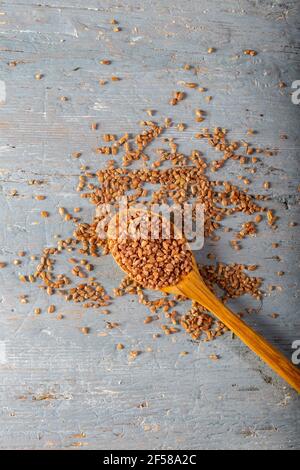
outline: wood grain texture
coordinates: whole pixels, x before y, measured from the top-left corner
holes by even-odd
[[[147,119],[146,109],[156,109],[156,121],[172,114],[174,122],[186,122],[186,132],[171,131],[185,153],[198,146],[209,160],[214,159],[214,153],[194,139],[193,108],[201,107],[209,111],[205,125],[227,127],[233,139],[245,138],[248,127],[259,131],[251,139],[256,145],[278,149],[278,154],[259,163],[257,175],[250,175],[252,183],[250,191],[264,193],[263,181],[271,181],[272,207],[280,218],[277,232],[265,228],[256,237],[244,241],[242,252],[236,253],[228,247],[229,235],[216,244],[208,240],[200,258],[203,262],[210,251],[221,261],[259,264],[258,274],[265,278],[266,295],[262,305],[246,297],[230,303],[235,312],[251,307],[259,309],[259,313],[246,316],[245,320],[290,357],[293,341],[300,339],[299,302],[299,227],[288,227],[291,221],[299,220],[299,107],[291,103],[292,81],[300,79],[299,60],[298,1],[239,1],[195,0],[191,1],[107,0],[9,0],[0,2],[0,132],[0,258],[8,262],[14,260],[19,249],[38,254],[44,246],[54,244],[53,234],[68,235],[72,228],[57,215],[57,207],[83,207],[87,220],[93,209],[75,191],[80,162],[95,167],[104,166],[104,160],[92,152],[104,132],[138,132],[140,119]],[[196,344],[183,334],[152,340],[152,334],[159,331],[159,324],[143,325],[146,309],[133,298],[120,298],[111,306],[111,319],[121,325],[104,337],[97,335],[105,329],[105,321],[99,314],[66,304],[60,298],[53,300],[65,317],[61,322],[44,312],[36,319],[32,310],[39,305],[45,311],[49,301],[33,284],[26,288],[18,282],[18,273],[30,271],[34,264],[26,256],[21,267],[0,269],[0,448],[157,449],[299,449],[299,398],[242,344],[228,335],[213,342]],[[169,96],[181,80],[197,81],[214,98],[209,105],[199,96],[188,92],[189,98],[173,109],[168,104]],[[109,256],[95,261],[97,278],[110,290],[121,280],[122,275]],[[242,170],[230,162],[217,176],[236,182]],[[123,79],[99,88],[98,80],[109,78],[113,73]],[[129,349],[139,349],[144,352],[133,362],[128,361]],[[28,291],[31,303],[21,306],[17,296]],[[236,216],[227,223],[236,229],[246,218]],[[112,17],[119,21],[122,31],[114,34],[110,23]],[[259,54],[252,59],[242,54],[246,48],[257,50]],[[40,209],[48,210],[52,217],[43,221],[39,216]],[[80,161],[69,158],[73,151],[83,152]],[[185,63],[195,65],[195,73],[182,70]],[[104,58],[112,59],[111,66],[101,66],[98,61]],[[89,125],[94,121],[99,122],[99,132],[92,132]],[[89,325],[92,334],[84,336],[78,330]],[[46,201],[35,201],[35,193],[47,194]],[[127,349],[116,353],[117,342],[125,343]],[[220,355],[219,362],[208,359],[211,353]],[[272,241],[280,242],[280,250],[271,249]],[[39,186],[28,185],[31,179],[42,181]],[[216,47],[216,54],[207,54],[207,47]],[[268,285],[283,287],[268,293]],[[42,80],[34,80],[35,73],[43,73]],[[189,351],[189,356],[180,357],[180,351]],[[281,315],[275,320],[269,316],[275,312]],[[9,196],[12,189],[17,189],[17,196]],[[286,273],[280,279],[276,274],[279,270]],[[287,84],[286,88],[278,87],[280,80]],[[60,96],[69,97],[62,103]]]

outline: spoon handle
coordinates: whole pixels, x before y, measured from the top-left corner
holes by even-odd
[[[210,311],[225,325],[267,364],[280,376],[296,390],[300,394],[300,370],[295,366],[281,353],[259,334],[257,333],[221,302],[210,290],[196,272],[194,272],[190,282],[177,286],[178,290],[187,297],[196,301]]]

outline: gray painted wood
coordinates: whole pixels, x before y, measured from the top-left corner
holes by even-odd
[[[245,241],[241,252],[233,253],[225,236],[217,245],[208,240],[201,257],[212,251],[224,262],[236,261],[260,264],[259,274],[265,278],[265,285],[281,285],[283,289],[266,295],[259,313],[246,316],[247,320],[290,357],[292,341],[299,339],[299,229],[287,226],[299,216],[297,189],[299,182],[299,108],[291,103],[291,83],[299,77],[299,30],[297,25],[298,1],[286,1],[148,1],[11,0],[0,2],[0,130],[0,254],[2,260],[13,261],[19,249],[38,254],[43,246],[53,244],[53,234],[68,235],[72,226],[61,222],[56,209],[60,205],[70,208],[81,205],[87,219],[92,209],[74,192],[80,164],[70,158],[71,151],[83,151],[81,162],[97,169],[105,160],[91,152],[104,132],[137,132],[140,119],[146,119],[145,109],[157,109],[156,120],[172,114],[174,121],[189,124],[184,134],[171,129],[185,152],[201,144],[193,139],[196,128],[191,111],[197,106],[209,110],[206,125],[227,127],[234,138],[244,138],[248,127],[259,131],[251,140],[256,144],[278,149],[278,156],[264,158],[257,175],[251,175],[253,192],[263,192],[263,180],[271,181],[272,206],[280,218],[278,231],[262,230],[256,238]],[[111,320],[121,324],[105,337],[98,336],[106,327],[102,316],[54,299],[65,319],[59,321],[44,312],[50,300],[35,286],[19,285],[18,274],[32,270],[33,264],[27,256],[20,268],[10,266],[0,271],[1,409],[0,448],[63,449],[71,447],[105,449],[279,449],[299,449],[299,397],[241,344],[228,335],[211,343],[194,344],[183,334],[152,340],[152,334],[159,331],[159,323],[144,326],[145,309],[132,298],[117,299],[111,308]],[[177,89],[179,80],[198,81],[214,98],[208,106],[200,94],[189,92],[189,98],[171,111],[168,102],[171,91]],[[123,277],[108,256],[96,261],[96,274],[109,290]],[[230,162],[218,177],[237,182],[237,175],[247,173]],[[236,312],[258,305],[247,297],[231,303]],[[98,79],[119,75],[123,80],[99,88]],[[127,360],[128,349],[139,349],[144,352],[132,364]],[[119,20],[122,32],[113,34],[110,18]],[[18,296],[29,291],[30,304],[19,305]],[[245,48],[257,49],[258,55],[253,58],[242,55]],[[196,75],[181,68],[185,62],[196,66]],[[85,337],[77,330],[82,326],[90,326],[91,334]],[[40,220],[40,209],[50,210],[49,220]],[[98,61],[103,58],[112,59],[111,67],[101,66]],[[43,314],[37,318],[32,314],[35,306],[43,307]],[[282,242],[278,253],[271,249],[271,241]],[[44,202],[34,201],[35,193],[47,194]],[[89,125],[94,121],[99,122],[99,132],[92,132]],[[117,353],[114,346],[122,341],[127,349]],[[27,185],[30,179],[42,180],[40,187]],[[237,216],[229,225],[236,227],[245,219]],[[214,159],[211,149],[203,148],[207,159]],[[212,353],[221,355],[218,363],[208,358]],[[33,78],[37,71],[45,75],[39,82]],[[207,47],[216,47],[216,54],[207,55]],[[275,275],[280,269],[287,274],[281,279]],[[287,84],[286,89],[277,87],[280,80]],[[269,317],[274,312],[281,314],[276,320]],[[191,353],[185,357],[178,356],[182,350]],[[17,189],[18,196],[9,196],[12,189]],[[289,135],[287,140],[280,139],[281,132]],[[61,95],[69,97],[67,102],[60,102]]]

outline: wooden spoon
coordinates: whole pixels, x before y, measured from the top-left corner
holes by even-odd
[[[195,259],[193,257],[193,270],[187,275],[176,285],[173,285],[160,289],[164,292],[176,295],[183,295],[190,299],[196,301],[212,313],[238,337],[267,364],[300,394],[300,370],[295,366],[281,353],[264,338],[244,322],[218,299],[206,285],[199,272]],[[134,280],[133,276],[121,266],[122,270]],[[110,232],[108,230],[108,238]]]
[[[267,364],[300,394],[300,370],[295,366],[263,337],[255,331],[236,315],[216,297],[206,285],[199,272],[196,262],[194,261],[194,269],[175,286],[169,286],[162,289],[165,292],[176,295],[183,295],[188,298],[196,301],[212,313],[238,337]]]

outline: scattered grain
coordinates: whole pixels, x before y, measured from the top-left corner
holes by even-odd
[[[129,358],[133,360],[137,358],[141,353],[142,352],[137,350],[133,350],[129,352]]]
[[[209,359],[216,361],[220,359],[220,358],[218,355],[214,354],[210,354],[209,357]]]
[[[157,289],[170,285],[174,285],[178,283],[180,279],[190,272],[192,268],[192,256],[190,251],[186,249],[186,242],[184,239],[168,238],[163,238],[155,240],[141,238],[136,240],[128,236],[123,238],[109,240],[109,247],[113,255],[124,270],[140,284],[146,287]],[[120,230],[130,233],[131,228],[130,225],[138,223],[147,227],[147,230],[153,229],[161,231],[170,230],[165,221],[155,214],[136,212],[132,211],[129,215],[126,227],[119,225]]]
[[[269,316],[271,316],[271,318],[276,319],[279,317],[279,314],[275,313],[273,313]]]
[[[64,216],[66,212],[65,208],[61,207],[60,208],[59,206],[58,211],[61,216]]]
[[[81,333],[85,335],[88,335],[90,331],[90,328],[88,327],[81,327],[80,330]]]

